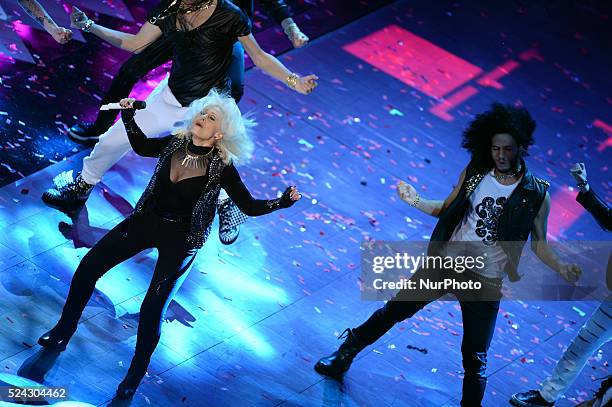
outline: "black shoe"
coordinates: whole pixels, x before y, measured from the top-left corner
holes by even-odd
[[[49,350],[61,351],[65,350],[70,339],[70,336],[54,332],[54,328],[41,336],[38,340],[38,344]]]
[[[93,144],[97,143],[99,139],[100,133],[95,127],[93,123],[89,122],[80,123],[73,126],[68,130],[68,137],[79,142],[93,143]]]
[[[600,387],[596,393],[594,395],[595,399],[601,399],[603,400],[606,394],[612,387],[612,375],[610,375],[603,381]]]
[[[73,179],[73,171],[69,170],[61,173],[53,179],[54,187],[43,193],[42,198],[43,202],[49,206],[57,209],[65,211],[77,209],[83,206],[88,198],[94,186],[89,184],[82,180],[80,173]]]
[[[319,360],[314,367],[315,371],[323,375],[334,377],[340,376],[348,370],[353,360],[356,356],[366,345],[359,340],[351,329],[346,329],[339,337],[338,339],[346,338],[345,342],[332,354]]]
[[[554,402],[549,402],[544,399],[538,390],[531,390],[521,393],[516,393],[511,396],[510,403],[515,406],[522,407],[549,407],[554,406]]]
[[[218,209],[219,217],[219,238],[221,242],[225,245],[230,245],[236,241],[239,236],[240,229],[238,225],[234,226],[231,225],[232,217],[232,211],[238,208],[234,208],[235,204],[229,199],[227,199],[220,204]]]
[[[124,379],[119,385],[117,389],[115,398],[120,399],[129,399],[133,397],[144,375],[136,375],[129,372]]]

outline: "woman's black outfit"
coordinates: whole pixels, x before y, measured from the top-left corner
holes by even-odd
[[[206,240],[213,220],[219,191],[222,187],[244,213],[251,216],[261,215],[293,205],[288,188],[280,199],[262,200],[254,199],[243,183],[233,164],[224,164],[217,149],[195,146],[190,140],[176,136],[169,136],[161,138],[147,138],[133,120],[134,110],[125,110],[123,116],[130,142],[135,152],[143,156],[159,158],[156,169],[148,186],[136,207],[135,212],[107,233],[83,258],[75,272],[61,317],[56,326],[38,341],[44,346],[63,349],[76,329],[80,317],[94,290],[97,280],[115,266],[147,248],[157,248],[159,253],[151,283],[141,306],[135,354],[126,378],[119,387],[118,395],[129,396],[133,393],[146,372],[152,354],[160,338],[161,322],[170,301],[184,279],[195,257],[197,251]],[[198,167],[182,167],[186,150],[192,155],[206,155],[207,163]],[[181,179],[176,179],[176,174],[181,174]]]

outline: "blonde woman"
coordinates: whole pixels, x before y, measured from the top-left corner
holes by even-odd
[[[302,77],[292,72],[275,57],[262,50],[252,34],[250,20],[238,7],[228,0],[162,0],[136,34],[132,34],[109,29],[96,23],[76,7],[71,15],[72,26],[97,36],[113,45],[133,53],[139,53],[163,37],[170,38],[167,46],[172,48],[172,66],[167,80],[160,83],[147,98],[146,108],[142,110],[136,119],[139,126],[151,137],[155,137],[168,130],[175,122],[183,117],[187,108],[194,100],[204,97],[212,88],[231,89],[229,70],[232,63],[234,43],[238,41],[256,66],[274,78],[284,83],[296,92],[306,95],[311,93],[317,85],[317,76],[312,74]],[[130,150],[124,126],[119,121],[102,134],[89,156],[84,158],[82,170],[76,177],[71,170],[60,174],[54,180],[54,187],[43,193],[42,199],[47,205],[65,211],[77,210],[85,204],[95,185],[99,183],[106,172]],[[219,237],[223,244],[231,244],[239,237],[239,225],[247,220],[222,190],[219,203]]]
[[[152,354],[160,338],[161,322],[167,306],[185,278],[198,250],[207,240],[215,214],[220,188],[225,189],[231,198],[245,214],[252,216],[263,215],[278,209],[292,206],[301,196],[295,187],[287,188],[280,198],[272,200],[255,200],[242,182],[234,164],[243,161],[253,152],[250,130],[254,123],[243,117],[232,98],[213,89],[207,96],[192,103],[188,111],[189,125],[172,135],[160,138],[147,138],[136,123],[134,109],[122,110],[122,116],[132,148],[139,155],[159,158],[154,174],[132,214],[103,237],[83,258],[74,275],[67,300],[60,319],[56,326],[39,339],[39,344],[50,349],[62,351],[76,330],[82,312],[93,292],[97,280],[113,267],[147,248],[158,248],[159,255],[150,286],[141,306],[135,354],[127,375],[117,389],[117,398],[128,398],[132,396],[146,372]],[[121,99],[122,107],[131,107],[134,99]]]

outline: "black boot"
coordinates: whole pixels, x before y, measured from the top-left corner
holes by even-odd
[[[73,125],[68,131],[68,137],[78,142],[84,143],[89,145],[97,143],[102,132],[91,122],[84,122]]]
[[[530,391],[520,393],[516,393],[511,396],[510,402],[513,406],[524,407],[550,407],[554,406],[554,402],[549,402],[544,399],[541,394],[538,390],[528,390]]]
[[[61,332],[61,331],[56,327],[40,336],[38,340],[38,344],[49,350],[60,351],[60,352],[65,350],[70,339],[72,335]]]
[[[44,203],[53,208],[66,211],[78,209],[84,205],[90,194],[94,186],[86,183],[79,173],[76,178],[73,178],[73,171],[69,170],[61,173],[53,179],[54,187],[43,193],[42,199]]]
[[[364,349],[366,345],[358,339],[352,330],[347,328],[339,337],[338,339],[346,338],[343,344],[333,353],[329,356],[322,358],[315,364],[314,369],[320,374],[333,377],[339,376],[345,373],[349,368],[353,360],[360,351]]]
[[[119,385],[117,389],[115,398],[120,399],[129,399],[133,397],[141,381],[145,374],[136,374],[129,371],[124,379]]]

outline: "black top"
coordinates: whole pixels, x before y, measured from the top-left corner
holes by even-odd
[[[238,37],[249,35],[251,31],[251,24],[249,19],[236,5],[226,0],[217,0],[217,4],[210,18],[199,26],[189,31],[182,31],[177,28],[177,12],[172,12],[165,18],[161,18],[156,21],[150,19],[164,13],[171,4],[171,0],[163,0],[149,15],[149,21],[158,26],[164,35],[172,35],[174,39],[173,48],[172,66],[168,83],[171,90],[181,105],[187,106],[194,100],[206,96],[213,87],[228,89],[229,85],[228,71],[232,58],[232,48]]]
[[[581,191],[577,195],[576,199],[595,219],[602,228],[606,231],[612,230],[612,208],[596,194],[591,187],[586,193]],[[612,291],[612,251],[609,257],[607,268],[606,282],[608,289]]]
[[[171,179],[171,164],[173,160],[167,160],[160,169],[153,193],[153,197],[156,208],[163,213],[168,213],[182,217],[189,217],[193,209],[208,181],[208,175],[207,171],[204,175],[196,175],[173,182]],[[196,146],[189,142],[188,147],[189,151],[195,154],[207,154],[212,148]]]
[[[575,199],[590,213],[591,213],[599,225],[606,231],[612,230],[612,210],[593,190],[591,186],[586,193],[581,190]]]
[[[198,169],[190,172],[196,175],[172,182],[170,175],[173,167],[179,165],[183,157],[180,150],[174,153],[172,157],[164,162],[157,177],[153,194],[154,203],[158,210],[170,214],[180,216],[191,216],[194,207],[209,181],[207,168]],[[242,181],[238,172],[232,163],[224,167],[221,176],[221,186],[242,212],[249,216],[257,216],[269,213],[281,207],[288,207],[293,204],[287,190],[281,199],[265,200],[254,199]],[[133,119],[133,110],[122,110],[122,117],[126,127],[128,137],[133,150],[139,155],[149,157],[159,157],[163,150],[175,136],[169,136],[158,138],[147,138]],[[190,141],[187,146],[192,154],[205,154],[210,151],[210,148],[196,146]]]

